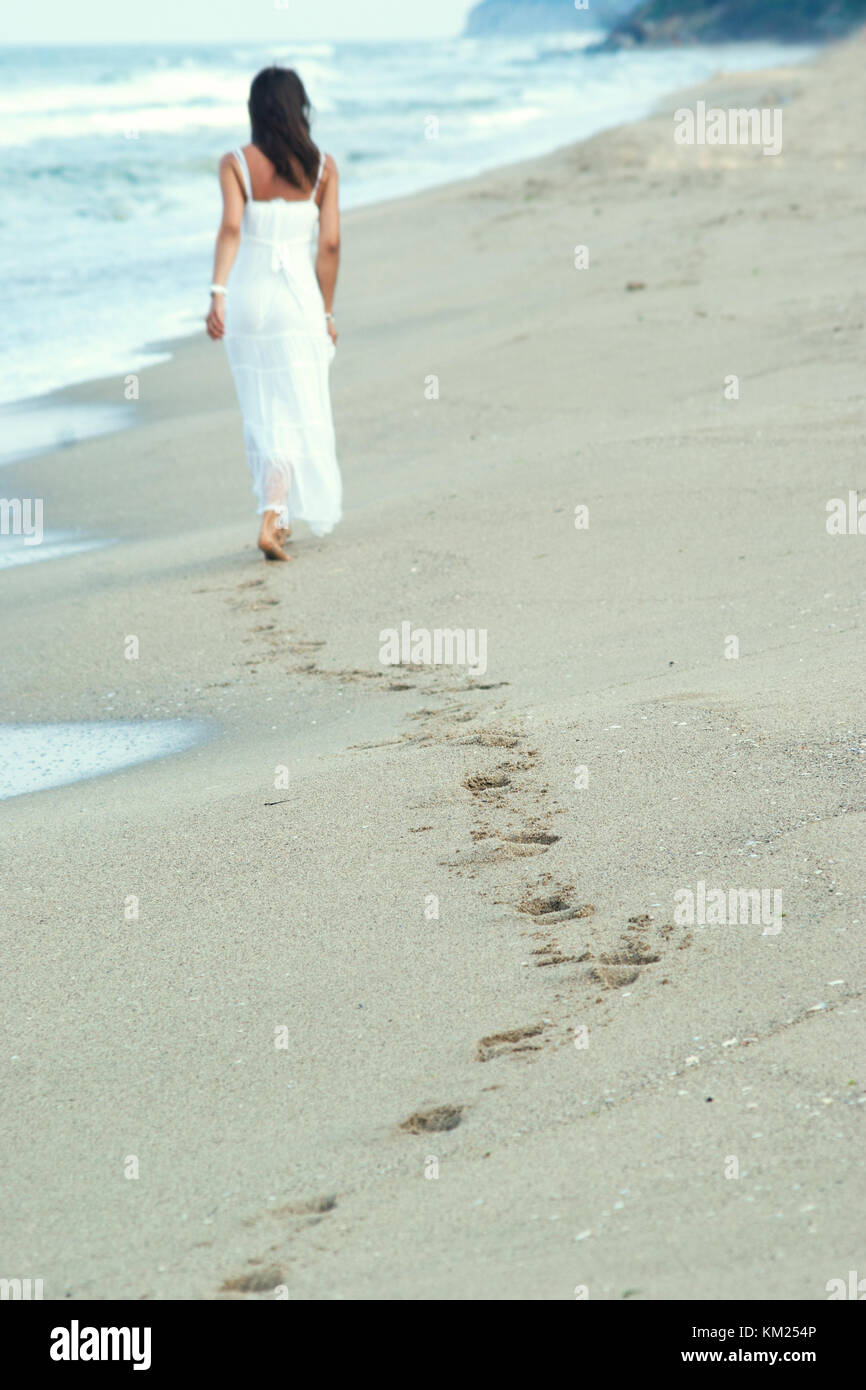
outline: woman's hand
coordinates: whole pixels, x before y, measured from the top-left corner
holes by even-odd
[[[327,330],[333,344],[336,348],[338,338],[338,334],[334,322],[332,318],[327,318]]]
[[[206,330],[210,338],[215,341],[223,338],[225,333],[225,297],[220,294],[212,294],[210,309],[206,319]]]

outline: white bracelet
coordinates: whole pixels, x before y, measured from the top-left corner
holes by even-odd
[[[333,313],[327,312],[326,311],[325,315],[326,320],[334,321],[334,317]]]
[[[210,287],[211,294],[219,294],[226,295],[227,291],[226,287],[220,284],[213,283]]]

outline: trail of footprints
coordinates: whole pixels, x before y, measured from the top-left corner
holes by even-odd
[[[645,970],[661,964],[665,950],[676,932],[676,946],[682,950],[691,943],[691,934],[668,924],[657,927],[646,912],[630,916],[614,945],[584,938],[601,936],[605,930],[592,921],[597,911],[594,904],[580,901],[573,884],[558,884],[550,874],[542,873],[534,885],[527,885],[512,906],[529,921],[530,960],[533,967],[553,970],[567,966],[582,967],[564,977],[570,985],[584,985],[583,993],[618,989],[635,983]],[[551,828],[549,813],[542,799],[549,793],[545,786],[519,786],[519,775],[536,772],[539,754],[533,748],[521,752],[522,736],[503,728],[485,728],[461,739],[464,744],[509,751],[510,759],[464,777],[460,786],[475,799],[480,816],[471,830],[472,849],[468,855],[459,854],[447,866],[474,875],[478,868],[517,858],[544,855],[562,838]],[[550,1017],[481,1037],[476,1045],[475,1058],[481,1064],[506,1058],[530,1060],[548,1048],[567,1046],[572,1042],[571,1030],[558,1027]],[[415,1112],[399,1128],[414,1134],[457,1127],[464,1115],[466,1106],[440,1106],[425,1112]],[[515,826],[515,795],[523,805],[531,795],[538,809],[522,826]],[[510,821],[504,828],[493,823],[501,813]],[[438,1122],[443,1113],[448,1115],[448,1124]]]
[[[395,743],[457,742],[466,746],[499,751],[509,756],[491,768],[469,773],[460,784],[475,802],[479,816],[470,831],[471,849],[448,863],[446,867],[475,876],[479,871],[515,860],[545,855],[561,838],[551,827],[552,812],[545,803],[547,786],[521,787],[520,777],[536,773],[540,754],[534,749],[522,749],[523,737],[508,728],[488,726],[467,732],[466,725],[478,717],[478,711],[459,703],[409,712],[418,728],[389,741]],[[558,884],[550,874],[542,873],[511,904],[528,923],[530,965],[550,971],[553,978],[570,985],[581,984],[595,992],[621,988],[637,981],[645,970],[659,966],[675,932],[679,949],[689,946],[692,936],[669,924],[657,928],[645,912],[629,918],[617,944],[601,949],[591,940],[595,905],[580,901],[572,884]],[[571,1031],[548,1018],[506,1028],[477,1040],[474,1057],[480,1065],[506,1059],[531,1061],[546,1050],[571,1045]],[[408,681],[419,673],[413,668],[401,668],[391,674],[379,671],[330,671],[317,666],[316,653],[325,643],[313,641],[287,641],[272,622],[261,622],[254,629],[250,641],[265,639],[273,654],[278,650],[298,660],[292,671],[351,680],[384,680],[379,689],[403,690],[416,688]],[[267,1254],[248,1261],[249,1268],[222,1283],[218,1298],[271,1297],[285,1282],[285,1272],[273,1262],[280,1244],[272,1244]],[[396,1126],[396,1134],[420,1136],[451,1132],[464,1121],[468,1108],[465,1104],[441,1104],[416,1110]],[[336,1195],[283,1206],[263,1217],[287,1220],[294,1232],[321,1220],[338,1204]],[[258,598],[229,600],[235,607],[257,611],[279,600]],[[439,686],[428,693],[465,692],[496,688],[467,682],[464,686]],[[528,816],[522,808],[531,796],[536,810]],[[564,977],[561,967],[577,967]],[[247,581],[247,587],[261,585],[260,581]],[[504,815],[507,824],[493,824]],[[417,825],[415,832],[433,828]]]
[[[276,614],[274,620],[257,622],[242,641],[256,647],[256,654],[240,664],[253,676],[264,663],[272,664],[275,658],[289,657],[288,673],[334,680],[340,683],[362,683],[373,689],[400,692],[411,691],[434,696],[492,690],[507,682],[482,682],[465,678],[457,685],[449,668],[412,663],[364,668],[333,668],[319,664],[319,653],[326,645],[324,640],[296,638],[276,621]],[[444,709],[422,709],[409,715],[422,726],[412,733],[404,733],[389,743],[434,742],[440,735],[444,723],[475,718],[475,713],[458,705]],[[268,596],[265,577],[243,580],[225,601],[229,608],[242,614],[256,614],[278,606],[282,600],[276,596]],[[198,589],[196,593],[215,592],[220,590]]]
[[[216,1296],[220,1299],[240,1299],[259,1294],[273,1298],[279,1288],[288,1288],[286,1271],[275,1260],[280,1247],[280,1241],[271,1244],[265,1255],[252,1257],[246,1261],[248,1267],[236,1275],[224,1280]],[[302,1200],[286,1203],[269,1211],[265,1215],[250,1218],[243,1224],[256,1227],[263,1221],[281,1226],[283,1235],[294,1234],[307,1227],[315,1226],[337,1207],[338,1194],[330,1193]]]

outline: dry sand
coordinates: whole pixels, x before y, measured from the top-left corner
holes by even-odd
[[[671,111],[535,161],[346,217],[334,400],[347,503],[345,522],[326,543],[299,535],[290,567],[261,563],[234,395],[222,349],[200,338],[142,376],[139,427],[3,470],[5,495],[43,495],[48,525],[80,525],[123,542],[107,550],[8,572],[2,618],[5,711],[34,720],[186,716],[211,720],[215,736],[192,753],[4,804],[4,1274],[44,1278],[46,1298],[273,1298],[279,1284],[295,1299],[571,1299],[578,1284],[594,1299],[825,1298],[826,1281],[866,1267],[861,1233],[864,1022],[864,538],[827,535],[825,502],[864,485],[862,38],[805,67],[720,79],[687,96],[724,105],[784,103],[784,151],[675,146]],[[378,633],[405,620],[422,627],[487,629],[488,673],[381,667]],[[697,883],[782,890],[784,927],[675,925],[674,893]],[[119,378],[66,396],[122,403]],[[589,245],[590,269],[573,268],[574,245]],[[723,398],[727,375],[740,377],[739,400]],[[128,634],[140,638],[139,660],[123,659]],[[590,507],[589,529],[574,529],[576,505]]]

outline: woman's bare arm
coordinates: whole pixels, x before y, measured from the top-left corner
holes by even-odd
[[[223,200],[223,213],[216,239],[213,269],[213,283],[227,285],[228,277],[238,252],[245,197],[239,181],[236,162],[232,154],[225,154],[220,161],[219,176]],[[210,308],[206,321],[208,335],[215,340],[223,338],[225,329],[225,298],[219,294],[212,294]]]
[[[332,313],[340,256],[340,222],[337,166],[331,156],[327,156],[323,178],[323,190],[320,205],[320,219],[318,249],[316,263],[316,275],[323,296],[326,313]],[[330,319],[328,325],[332,339],[336,343],[336,332]]]

